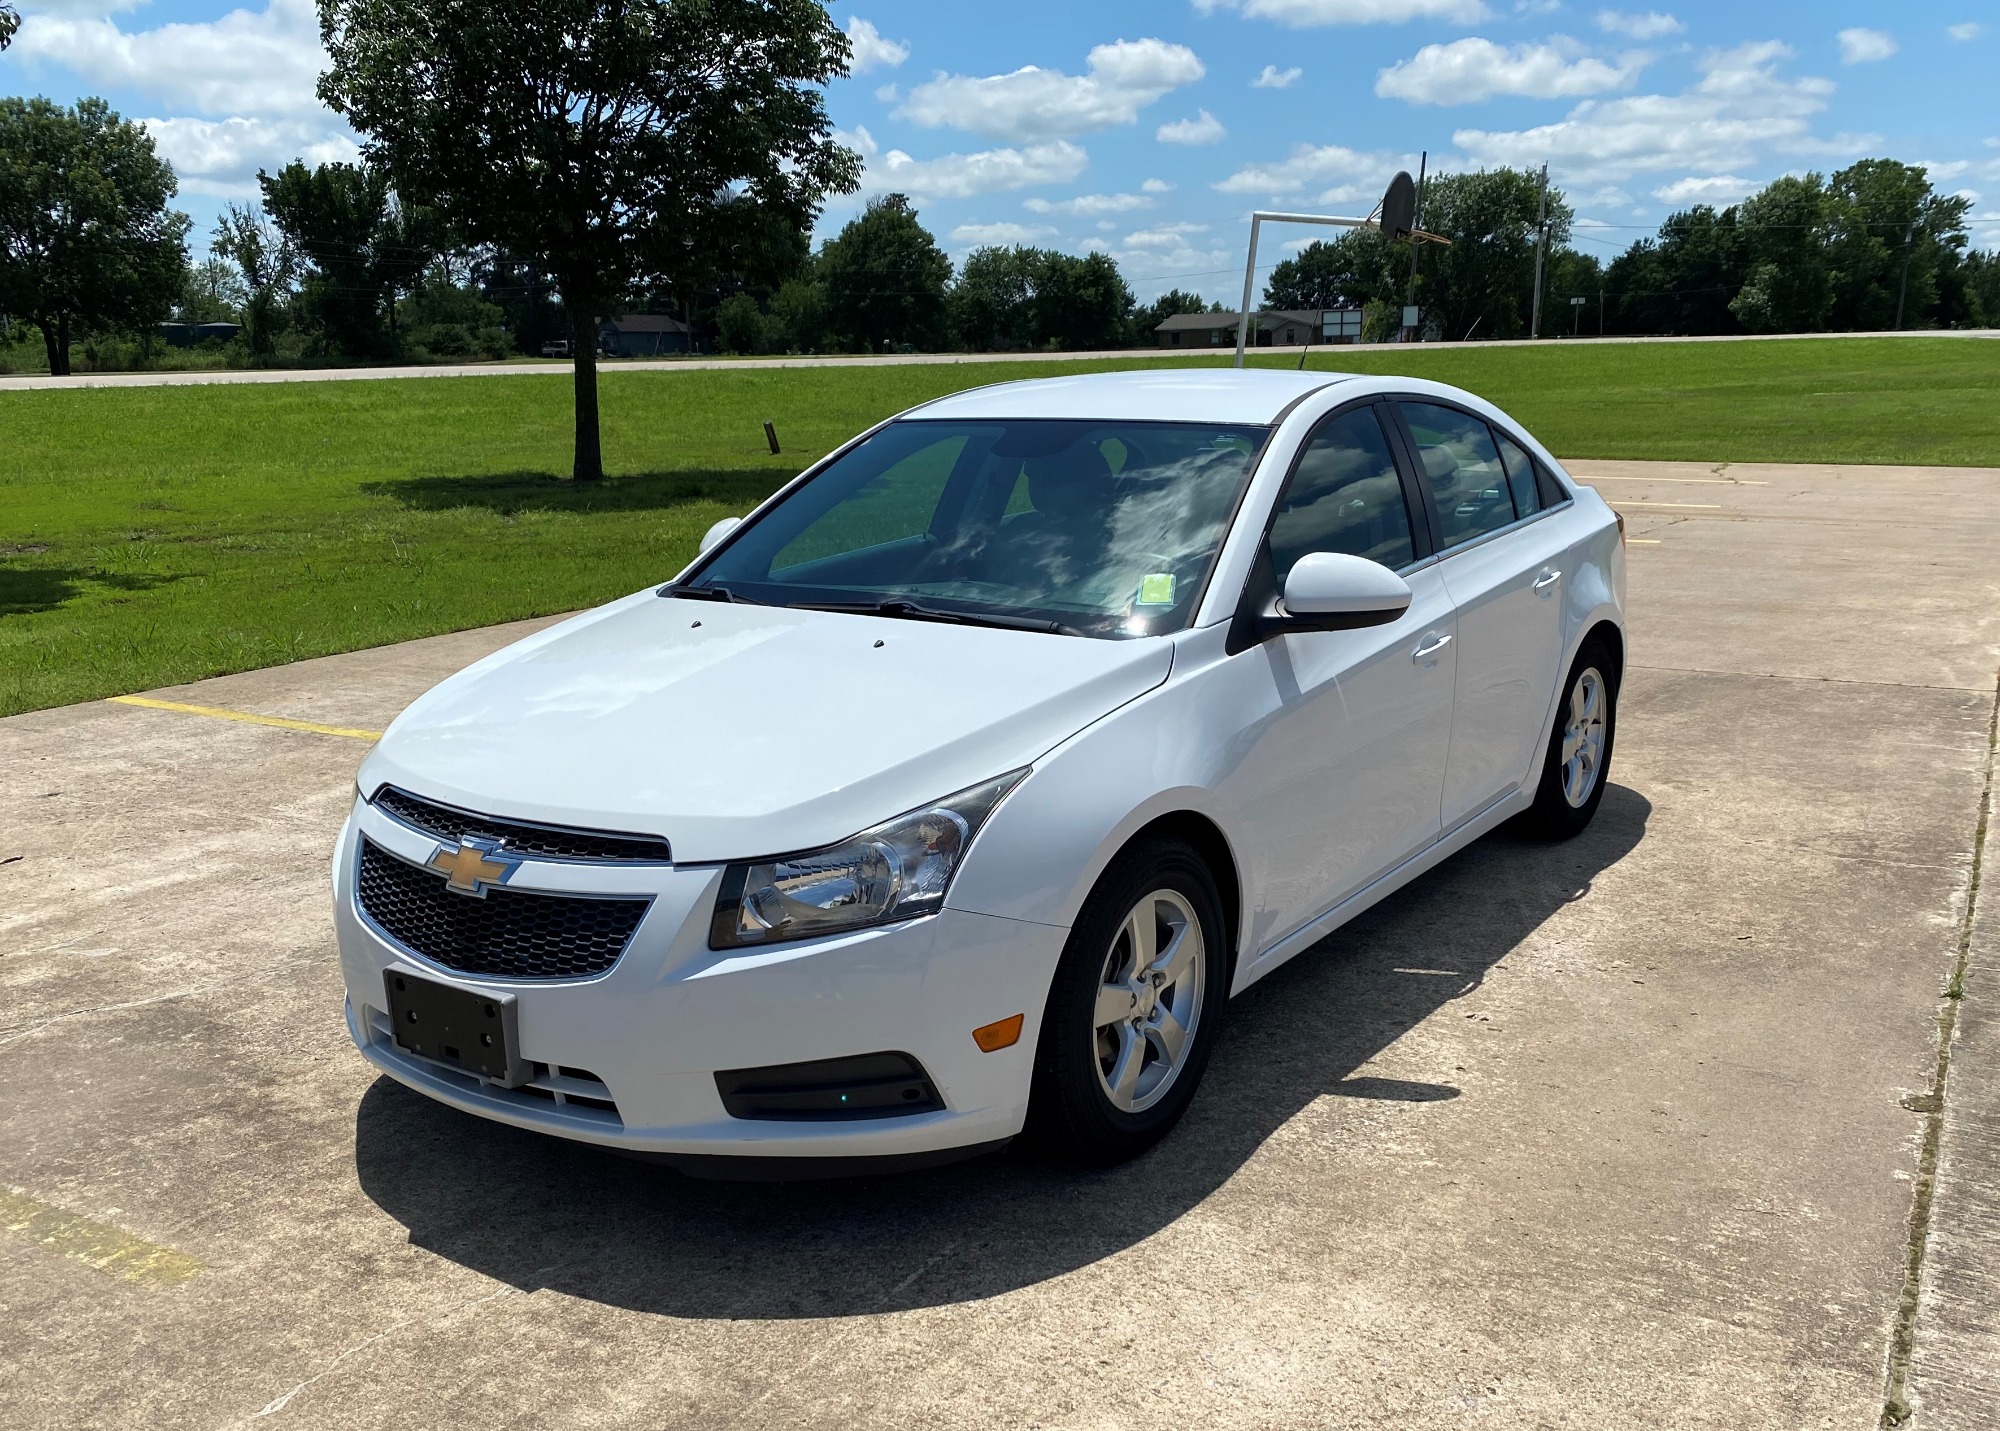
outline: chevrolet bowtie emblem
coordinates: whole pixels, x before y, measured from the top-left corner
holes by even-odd
[[[476,843],[462,839],[456,847],[440,845],[428,862],[428,868],[448,875],[447,887],[457,892],[482,897],[490,886],[503,884],[520,862],[505,857],[490,843]]]

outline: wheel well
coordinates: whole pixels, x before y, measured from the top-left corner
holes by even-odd
[[[1584,643],[1594,639],[1601,639],[1609,650],[1615,669],[1611,678],[1618,685],[1622,685],[1625,657],[1625,651],[1622,631],[1614,622],[1601,621],[1585,635]]]
[[[1230,981],[1233,986],[1237,959],[1242,910],[1240,881],[1234,856],[1226,837],[1210,819],[1196,812],[1183,810],[1158,817],[1136,832],[1127,843],[1127,848],[1150,836],[1165,835],[1179,838],[1194,848],[1211,869],[1221,898],[1229,945]]]

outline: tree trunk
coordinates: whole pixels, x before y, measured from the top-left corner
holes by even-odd
[[[53,319],[37,319],[33,320],[43,335],[50,374],[57,377],[70,375],[68,320],[66,314],[59,314]]]
[[[575,440],[573,478],[579,482],[600,480],[603,476],[598,407],[595,304],[578,299],[571,291],[565,291],[564,300],[569,313],[573,352]]]

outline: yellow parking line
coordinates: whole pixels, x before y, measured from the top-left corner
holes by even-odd
[[[161,1287],[171,1286],[187,1281],[203,1269],[201,1261],[170,1248],[152,1244],[112,1226],[38,1200],[17,1189],[0,1187],[0,1228],[17,1233],[48,1250],[132,1282]]]
[[[174,702],[139,696],[109,697],[114,702],[136,706],[279,728],[357,739],[372,742],[382,739],[382,731],[340,727],[212,707]]]
[[[1745,479],[1715,478],[1697,478],[1600,474],[1588,475],[1577,474],[1577,480],[1588,482],[1610,480],[1683,484],[1720,485],[1770,485],[1768,481]]]
[[[1618,506],[1645,507],[1659,507],[1683,509],[1720,509],[1721,504],[1715,503],[1660,502],[1619,499]]]
[[[1627,538],[1627,544],[1661,544],[1661,539],[1651,539]]]

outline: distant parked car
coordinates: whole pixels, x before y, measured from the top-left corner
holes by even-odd
[[[1624,659],[1622,524],[1503,411],[1461,390],[1417,379],[1300,372],[1183,370],[1077,376],[976,388],[916,408],[841,446],[745,518],[718,523],[682,575],[537,634],[451,678],[404,711],[364,762],[333,872],[350,1035],[376,1067],[427,1096],[498,1121],[735,1175],[908,1165],[981,1151],[1031,1126],[1087,1163],[1130,1157],[1167,1133],[1195,1095],[1226,1001],[1414,877],[1516,815],[1556,838],[1580,833],[1603,799]]]
[[[568,358],[572,356],[572,344],[567,340],[549,340],[542,344],[540,350],[541,356],[549,358]]]

